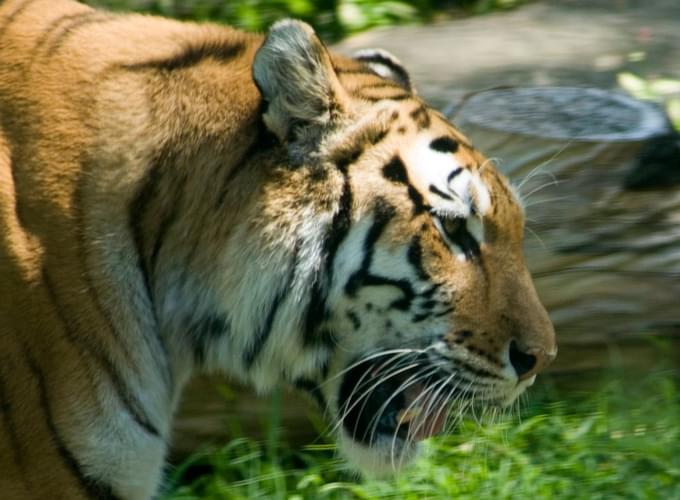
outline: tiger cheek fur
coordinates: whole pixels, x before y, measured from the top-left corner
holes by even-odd
[[[196,371],[221,371],[265,391],[282,382],[312,393],[330,419],[342,451],[358,469],[380,475],[412,459],[419,441],[441,431],[450,405],[456,414],[471,405],[504,406],[516,398],[556,354],[554,333],[522,259],[523,212],[510,186],[447,120],[416,97],[408,74],[395,57],[381,50],[363,50],[353,58],[331,55],[307,24],[289,20],[276,23],[265,38],[217,26],[182,23],[149,16],[109,14],[68,0],[6,0],[0,8],[0,386],[0,488],[13,498],[150,498],[158,491],[172,420],[184,383]]]

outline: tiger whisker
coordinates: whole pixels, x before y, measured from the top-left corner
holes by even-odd
[[[569,195],[571,196],[563,196],[544,199],[535,201],[536,202],[529,203],[524,205],[525,210],[526,210],[532,207],[540,205],[544,203],[549,203],[558,201],[562,201],[572,199],[574,199],[574,195]]]
[[[454,394],[460,383],[456,383],[453,387],[449,386],[450,381],[457,375],[454,373],[447,378],[442,380],[440,384],[440,388],[435,391],[434,397],[429,398],[429,403],[427,409],[420,420],[416,425],[415,429],[409,429],[409,434],[407,437],[407,443],[410,443],[415,437],[426,422],[430,412],[430,408],[435,405],[440,401],[449,401]],[[445,409],[445,405],[441,405],[435,416],[433,423],[438,419],[440,414]],[[440,398],[440,392],[448,387],[449,389],[445,398]],[[399,464],[399,469],[401,468],[404,457],[403,452]],[[446,409],[447,415],[451,407],[449,405]],[[431,427],[430,432],[434,431]],[[463,396],[454,399],[458,399]]]
[[[406,354],[422,354],[426,352],[427,348],[425,349],[393,349],[370,354],[346,367],[319,384],[319,386],[325,385],[347,373],[358,366],[364,363],[380,357],[395,354],[405,355]]]
[[[446,388],[449,382],[456,374],[454,373],[444,380],[440,387],[429,400],[427,407],[424,413],[427,416],[429,416],[432,407],[437,404],[439,400],[439,396],[442,390]],[[435,416],[437,417],[441,414],[442,407],[440,406],[439,410]],[[430,428],[429,431],[432,432],[434,428]],[[420,430],[419,426],[416,430]],[[425,420],[423,419],[423,425]]]
[[[439,368],[436,367],[425,373],[416,373],[399,386],[386,401],[382,404],[380,408],[372,418],[368,425],[372,427],[371,433],[372,437],[375,434],[380,418],[391,401],[406,389],[422,380],[427,378],[434,374]]]
[[[533,205],[528,202],[531,196],[539,192],[547,187],[559,185],[563,181],[556,180],[552,180],[541,185],[533,189],[527,194],[522,197],[523,203],[525,209]]]
[[[528,226],[525,226],[526,229],[531,232],[534,237],[538,240],[544,250],[548,250],[548,248],[542,239],[535,230]]]
[[[336,431],[352,409],[354,409],[364,398],[368,397],[375,388],[389,379],[399,374],[414,368],[418,366],[417,362],[416,364],[412,364],[393,372],[386,376],[381,377],[378,381],[374,383],[359,396],[356,399],[352,405],[348,407],[349,404],[352,400],[357,389],[355,386],[355,388],[347,399],[347,402],[343,406],[347,407],[344,411],[342,415],[338,418],[338,422],[334,425],[331,431],[332,432]]]
[[[379,372],[386,369],[391,364],[395,364],[397,367],[402,360],[399,358],[406,357],[407,353],[403,353],[398,355],[393,358],[389,358],[373,370]],[[349,401],[354,395],[363,385],[363,381],[369,374],[369,370],[362,374],[362,375],[350,394],[348,400]],[[336,430],[336,426],[333,424],[329,424],[325,430],[325,432],[330,433],[334,432]],[[343,421],[350,409],[339,417],[339,424]],[[338,410],[339,412],[343,409],[339,408]]]
[[[518,192],[520,192],[526,182],[528,182],[533,176],[537,174],[540,169],[548,165],[553,161],[559,157],[573,142],[575,138],[571,138],[555,153],[549,158],[532,169],[520,182],[517,188]],[[545,174],[550,176],[554,180],[556,180],[555,176],[550,172],[542,172]],[[529,195],[523,196],[521,197],[528,199]]]
[[[328,378],[319,384],[319,386],[325,385],[339,377],[341,377],[353,369],[362,364],[367,362],[384,356],[388,356],[394,354],[402,355],[409,354],[421,354],[425,352],[425,349],[389,349],[391,350],[376,352],[371,354],[356,361]]]
[[[436,384],[428,388],[427,388],[411,402],[405,410],[407,412],[418,406],[418,401],[424,398],[426,399],[428,392],[435,388],[439,384]],[[392,467],[395,472],[398,470],[396,466],[395,459],[395,452],[397,435],[396,428],[393,436],[390,455],[391,455],[391,461]],[[402,459],[403,457],[403,453],[409,446],[412,442],[411,430],[409,429],[406,440],[406,446],[402,450]],[[401,465],[401,459],[400,461],[400,467]],[[417,420],[421,417],[419,416]]]

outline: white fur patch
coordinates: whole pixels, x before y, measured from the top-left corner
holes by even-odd
[[[411,442],[407,445],[400,439],[395,441],[388,439],[381,440],[370,447],[357,443],[343,429],[337,437],[338,449],[352,467],[364,477],[373,478],[385,478],[395,475],[404,467],[411,464],[417,456],[420,450],[419,444]]]
[[[423,136],[416,142],[415,146],[404,153],[404,159],[407,164],[410,180],[437,212],[454,216],[468,218],[474,211],[483,216],[490,208],[490,196],[487,188],[476,172],[471,172],[460,163],[455,154],[436,151],[429,146],[434,137]],[[447,199],[433,192],[437,190],[453,199]]]

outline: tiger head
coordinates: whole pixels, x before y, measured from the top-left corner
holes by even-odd
[[[304,188],[286,203],[286,190],[279,187],[270,207],[273,214],[284,204],[297,220],[288,223],[307,236],[297,255],[309,268],[308,300],[303,300],[298,324],[306,347],[315,352],[318,369],[296,383],[313,391],[331,418],[342,450],[357,467],[380,474],[413,457],[419,441],[441,431],[450,409],[503,407],[514,401],[557,354],[553,327],[537,295],[523,257],[524,214],[516,193],[500,173],[445,117],[425,104],[414,92],[408,74],[394,57],[383,51],[363,51],[352,59],[330,55],[309,26],[292,20],[276,23],[254,59],[253,76],[265,102],[264,125],[286,147],[289,169],[305,171]],[[304,208],[316,203],[312,215]]]

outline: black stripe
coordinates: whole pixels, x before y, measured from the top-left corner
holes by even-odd
[[[331,152],[330,159],[343,174],[347,173],[349,166],[357,162],[367,148],[379,144],[389,133],[391,124],[399,118],[399,113],[395,112],[390,115],[389,122],[385,127],[377,127],[370,125],[362,128],[351,135],[345,146],[338,147]]]
[[[250,369],[259,355],[263,350],[267,341],[271,334],[274,319],[282,302],[286,296],[287,289],[281,289],[274,298],[269,308],[269,310],[264,320],[255,334],[254,338],[251,343],[249,348],[243,353],[243,362],[246,369]]]
[[[429,128],[431,124],[431,119],[428,111],[426,106],[422,104],[410,113],[410,117],[413,119],[416,124],[419,131]]]
[[[445,193],[440,190],[434,185],[430,185],[429,187],[429,191],[434,194],[435,194],[440,197],[447,200],[453,200],[453,199],[449,194]]]
[[[183,200],[182,191],[179,197],[172,205],[168,213],[161,216],[161,220],[158,228],[148,264],[151,278],[155,277],[157,270],[158,259],[167,234],[177,218],[179,213],[179,208]],[[154,282],[152,280],[150,285],[154,286]]]
[[[328,319],[326,301],[328,290],[333,281],[333,266],[338,248],[347,235],[351,227],[351,213],[353,201],[353,195],[346,170],[348,165],[339,170],[343,173],[343,184],[342,191],[337,208],[325,237],[323,245],[325,263],[318,271],[310,291],[310,300],[307,307],[303,335],[303,342],[305,346],[317,345],[320,341],[328,345],[332,342],[332,335],[319,335],[319,326]]]
[[[357,161],[368,146],[378,144],[387,136],[389,129],[369,129],[361,131],[359,136],[361,140],[354,141],[353,145],[348,148],[341,148],[334,152],[332,160],[343,177],[343,187],[336,211],[324,239],[323,248],[325,263],[318,271],[310,290],[310,299],[307,307],[303,332],[303,342],[305,346],[312,346],[322,343],[329,347],[334,344],[332,332],[320,332],[320,325],[327,320],[329,313],[326,306],[327,291],[333,282],[333,267],[338,248],[345,239],[351,228],[351,215],[353,199],[348,173],[349,167]],[[397,114],[392,117],[393,121],[399,118]]]
[[[394,279],[368,273],[363,279],[361,287],[374,286],[388,286],[397,288],[402,292],[403,296],[389,304],[388,308],[405,311],[410,309],[412,302],[416,295],[410,281],[403,279],[394,280]]]
[[[151,270],[146,257],[146,241],[144,225],[144,221],[146,213],[149,207],[159,195],[158,185],[161,178],[161,169],[159,163],[154,163],[150,168],[137,193],[130,204],[128,216],[134,244],[137,255],[138,267],[142,275],[150,303],[153,305],[154,300],[153,291],[151,286],[152,280]]]
[[[431,141],[430,148],[438,152],[445,153],[455,153],[458,149],[459,145],[457,141],[450,137],[446,136],[442,136]]]
[[[220,339],[225,335],[228,335],[231,329],[231,324],[227,317],[223,314],[212,314],[193,322],[187,329],[190,344],[194,353],[194,359],[199,366],[203,364],[208,349],[212,343]]]
[[[87,25],[118,19],[110,14],[95,11],[84,15],[74,20],[71,24],[67,26],[55,37],[47,51],[47,57],[52,57],[64,46],[70,36],[74,35],[77,31]]]
[[[409,184],[407,191],[409,197],[413,204],[413,215],[416,215],[422,213],[430,208],[428,204],[426,204],[422,195],[412,184]]]
[[[394,157],[383,167],[382,171],[384,177],[393,182],[403,184],[407,186],[407,193],[413,204],[413,215],[419,214],[430,208],[429,206],[424,200],[422,195],[410,182],[406,168],[401,158],[398,155]]]
[[[295,388],[308,394],[314,399],[322,411],[327,411],[327,403],[323,394],[318,384],[312,380],[304,378],[300,378],[294,382]]]
[[[431,298],[440,287],[440,285],[435,283],[428,289],[424,291],[419,294],[419,297],[426,298],[426,299]]]
[[[383,167],[382,171],[385,178],[393,182],[404,184],[408,184],[409,182],[408,175],[405,166],[403,162],[399,156],[395,156]]]
[[[430,275],[425,270],[423,266],[422,257],[423,253],[420,237],[415,235],[412,239],[407,252],[407,259],[415,271],[418,278],[424,281],[430,281],[431,279]]]
[[[354,330],[359,330],[362,324],[360,319],[356,312],[352,310],[348,310],[347,312],[346,310],[346,315],[352,324]]]
[[[99,480],[88,477],[84,474],[78,461],[70,451],[66,445],[57,428],[53,418],[51,407],[44,374],[24,345],[23,351],[28,365],[33,375],[36,379],[38,386],[40,405],[45,417],[45,421],[54,444],[63,462],[75,477],[79,483],[81,489],[85,492],[88,497],[95,499],[109,499],[114,500],[118,498],[113,492],[111,486]]]
[[[70,14],[61,16],[52,21],[43,31],[43,33],[34,46],[33,53],[37,53],[49,39],[53,32],[69,21],[78,19],[78,18],[90,16],[93,14],[93,10],[88,10],[74,14]]]
[[[431,314],[432,317],[440,317],[448,315],[456,309],[452,306],[448,307],[443,310],[436,313]]]
[[[375,204],[373,213],[374,217],[373,225],[369,230],[364,241],[363,246],[366,253],[364,260],[364,265],[367,269],[370,266],[375,244],[383,233],[387,225],[397,213],[396,209],[384,199],[377,198]]]
[[[389,58],[385,57],[379,53],[373,53],[369,55],[357,57],[356,59],[365,63],[369,63],[380,64],[388,67],[392,71],[397,74],[397,77],[402,80],[407,88],[410,87],[410,76],[403,67]]]
[[[125,65],[123,67],[130,70],[145,70],[150,69],[171,72],[177,70],[186,69],[197,65],[209,59],[222,63],[228,62],[241,55],[247,46],[242,42],[231,42],[231,43],[211,41],[198,45],[192,45],[184,48],[176,54],[164,59],[158,59]]]
[[[43,283],[59,319],[62,323],[67,340],[81,351],[83,357],[96,360],[109,378],[118,398],[136,423],[148,433],[156,437],[160,437],[160,433],[143,413],[141,405],[127,389],[126,386],[110,359],[97,348],[86,342],[80,342],[76,333],[78,329],[68,317],[63,306],[58,300],[54,286],[45,268],[43,266],[42,275]]]
[[[336,74],[343,75],[356,75],[379,76],[374,71],[369,68],[365,67],[359,68],[335,68]]]
[[[123,359],[130,359],[133,355],[131,350],[140,348],[125,341],[124,336],[119,334],[116,322],[112,320],[110,311],[105,308],[100,298],[99,289],[94,283],[90,274],[90,270],[87,266],[82,276],[87,288],[87,293],[100,316],[106,321],[111,336],[115,339],[121,339],[118,343],[122,349]],[[77,188],[73,196],[73,205],[76,209],[77,225],[78,250],[82,262],[88,262],[87,249],[89,245],[84,230],[87,225],[84,217],[82,196],[84,184],[88,177],[87,173],[91,170],[91,160],[85,157],[81,157],[81,174],[78,179]],[[152,334],[155,334],[156,345],[163,355],[152,356],[164,378],[168,392],[172,393],[174,385],[173,374],[169,366],[167,349],[164,340],[160,335],[156,320]],[[155,311],[152,306],[148,288],[136,293],[136,297],[127,297],[131,302],[148,300],[151,313],[155,320]],[[148,336],[143,336],[144,340],[151,344],[152,339]]]
[[[263,100],[261,103],[260,118],[257,124],[257,135],[253,142],[243,155],[240,161],[225,175],[217,202],[216,208],[220,210],[224,208],[224,205],[230,192],[230,188],[232,183],[235,179],[251,162],[256,155],[267,155],[270,159],[281,153],[286,153],[286,150],[280,144],[278,139],[271,131],[267,129],[261,117],[264,109],[266,109],[266,105]],[[273,149],[278,147],[278,151]]]
[[[456,230],[451,234],[446,234],[447,238],[453,243],[460,247],[467,259],[481,256],[481,251],[479,243],[468,231],[466,225],[466,221],[462,220],[460,224],[458,224]]]
[[[6,388],[2,379],[0,377],[0,415],[9,436],[10,444],[14,457],[14,461],[17,465],[25,474],[25,465],[21,450],[21,442],[17,433],[15,423],[12,414],[12,408]]]
[[[378,199],[373,214],[373,223],[367,233],[363,243],[363,248],[364,256],[360,268],[351,275],[345,284],[344,290],[346,295],[355,296],[359,288],[363,287],[365,282],[370,276],[370,268],[374,252],[374,246],[382,234],[389,222],[397,212],[393,207],[382,199]]]
[[[21,4],[10,14],[4,18],[4,22],[0,26],[0,38],[3,37],[6,31],[22,12],[26,10],[30,5],[37,0],[27,0]]]
[[[438,288],[436,284],[421,294],[417,294],[409,280],[405,279],[394,279],[374,274],[370,270],[375,244],[384,230],[389,221],[394,215],[394,208],[384,203],[378,203],[374,224],[369,230],[364,241],[364,257],[360,269],[353,273],[347,281],[344,288],[346,295],[355,296],[359,289],[370,286],[388,286],[398,288],[402,293],[402,297],[392,302],[388,307],[404,311],[410,309],[413,301],[417,297],[430,298]],[[429,282],[431,278],[422,267],[422,248],[418,237],[412,240],[407,253],[407,258],[418,274],[419,278]]]
[[[413,95],[408,93],[399,92],[391,95],[379,96],[373,96],[361,94],[357,93],[352,95],[358,98],[371,102],[378,102],[386,100],[399,101],[406,100],[414,97]]]
[[[418,323],[423,321],[432,317],[430,313],[428,312],[424,312],[426,313],[421,313],[417,314],[412,317],[412,322],[414,323]]]
[[[183,196],[183,182],[163,174],[171,171],[168,167],[174,160],[167,147],[163,147],[155,156],[136,194],[129,205],[128,216],[129,224],[137,256],[137,265],[141,274],[152,313],[155,318],[155,278],[158,261],[166,236],[180,213]],[[145,224],[148,220],[147,214],[152,208],[157,209],[161,212],[159,224]],[[155,233],[148,228],[158,227]],[[161,339],[160,344],[164,349],[164,344]]]
[[[294,254],[285,283],[278,291],[275,296],[270,305],[264,320],[259,327],[248,349],[244,352],[243,357],[244,366],[249,370],[252,366],[257,358],[263,350],[272,332],[273,323],[280,306],[290,292],[295,276],[298,265],[298,249],[297,245]]]
[[[437,306],[439,303],[438,301],[430,299],[425,301],[418,305],[423,309],[428,310],[430,310]]]
[[[350,95],[354,97],[362,98],[366,95],[370,95],[371,90],[387,89],[391,89],[398,93],[399,95],[403,94],[403,89],[398,85],[393,82],[377,81],[379,82],[366,84],[356,88],[352,90]],[[368,94],[364,93],[369,90]]]
[[[348,173],[349,166],[357,162],[365,151],[367,147],[375,145],[382,141],[387,135],[389,131],[380,129],[363,129],[353,137],[356,141],[352,142],[350,146],[339,148],[332,153],[331,160],[340,171],[344,174]]]
[[[378,81],[374,83],[368,83],[354,89],[354,91],[359,91],[364,89],[368,90],[371,89],[388,88],[398,90],[403,90],[400,86],[391,81],[386,81]]]
[[[454,306],[450,306],[436,312],[432,311],[432,310],[436,305],[440,305],[440,303],[435,301],[429,301],[425,303],[420,305],[421,308],[426,310],[413,316],[412,320],[416,323],[421,322],[427,319],[441,317],[449,314],[455,310]]]
[[[383,233],[388,224],[396,214],[396,209],[384,199],[378,198],[375,203],[373,214],[373,224],[367,233],[363,243],[364,257],[361,268],[365,274],[369,272],[375,248],[375,245]]]
[[[310,289],[310,298],[305,315],[305,319],[303,333],[303,344],[307,347],[315,346],[321,343],[327,343],[324,341],[333,337],[329,335],[321,335],[318,327],[328,319],[329,313],[326,306],[327,292],[326,288],[321,284],[322,278],[318,275]]]
[[[184,199],[184,192],[185,181],[176,179],[170,174],[166,176],[166,186],[163,196],[167,202],[171,203],[170,209],[163,212],[155,237],[148,263],[149,276],[152,289],[155,285],[154,279],[156,275],[159,256],[167,235],[170,229],[174,224],[180,212]],[[163,159],[159,160],[160,168],[170,171],[163,166],[170,164],[170,160],[166,156],[168,155],[162,155]]]
[[[463,168],[462,167],[458,167],[452,171],[448,176],[447,179],[447,183],[449,183],[456,177],[463,172]]]

